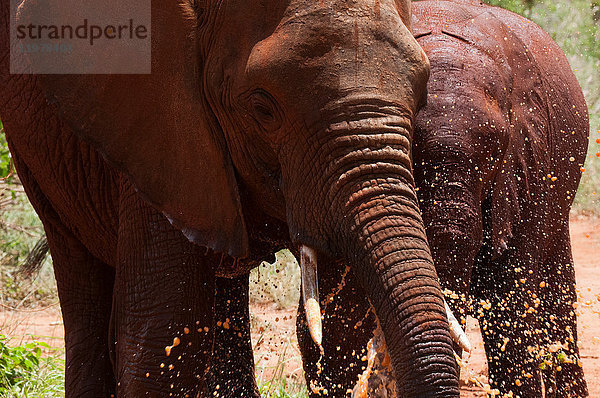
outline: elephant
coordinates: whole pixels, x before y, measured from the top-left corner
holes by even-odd
[[[448,0],[413,2],[413,33],[429,58],[431,66],[427,104],[417,115],[413,140],[414,175],[428,240],[441,285],[451,306],[464,320],[469,313],[478,318],[486,350],[491,388],[498,391],[500,396],[541,397],[543,384],[546,397],[583,397],[588,395],[577,344],[575,276],[569,236],[569,213],[578,186],[587,149],[589,126],[586,104],[580,87],[563,53],[550,37],[531,21],[505,10],[473,1]],[[308,381],[316,385],[328,378],[361,396],[354,386],[367,365],[367,350],[356,351],[357,346],[366,347],[377,325],[367,296],[358,281],[329,273],[329,279],[320,280],[325,334],[336,337],[323,343],[327,351],[341,353],[319,365],[326,369],[337,369],[353,351],[359,353],[352,367],[322,375],[317,369],[318,353],[308,340],[305,320],[299,311],[298,335]],[[375,379],[369,391],[373,392],[382,384]]]
[[[418,205],[411,162],[413,122],[418,108],[424,104],[429,61],[411,33],[411,2],[407,0],[249,1],[172,0],[152,1],[152,73],[135,75],[9,74],[9,5],[2,0],[0,14],[0,113],[19,176],[44,225],[52,255],[65,326],[67,396],[258,396],[253,370],[248,324],[248,271],[281,247],[291,247],[300,255],[309,335],[315,347],[323,340],[317,285],[324,265],[323,277],[347,272],[373,306],[387,343],[400,395],[407,397],[459,397],[458,372],[447,314]],[[59,0],[25,0],[18,8],[17,22],[27,25],[33,15],[50,9],[57,16],[74,14]],[[324,383],[317,387],[340,396],[338,384]]]

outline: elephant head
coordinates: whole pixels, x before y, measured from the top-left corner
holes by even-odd
[[[75,132],[99,151],[115,168],[128,175],[142,196],[160,210],[193,242],[242,259],[250,253],[244,211],[251,207],[287,223],[292,241],[301,247],[306,267],[320,255],[348,260],[370,299],[383,329],[402,397],[458,396],[457,372],[444,304],[417,203],[411,164],[412,123],[419,104],[425,97],[429,62],[410,32],[410,0],[333,0],[323,1],[279,0],[175,1],[152,1],[152,75],[49,75],[42,78],[50,99]],[[49,0],[58,10],[60,2]],[[27,1],[20,12],[27,14]]]

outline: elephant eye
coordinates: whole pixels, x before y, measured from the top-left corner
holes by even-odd
[[[248,98],[248,107],[250,112],[253,117],[261,126],[263,128],[268,131],[274,131],[280,128],[281,124],[281,114],[277,105],[273,97],[269,94],[261,90],[256,90]]]

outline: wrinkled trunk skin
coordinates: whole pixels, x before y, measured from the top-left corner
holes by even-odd
[[[375,309],[384,332],[398,383],[398,394],[403,397],[448,396],[457,396],[458,392],[455,385],[456,369],[439,285],[416,206],[407,202],[404,197],[376,197],[360,207],[364,208],[355,220],[358,227],[357,246],[362,248],[355,254],[351,248],[348,253]]]
[[[326,187],[324,194],[313,195],[313,201],[306,206],[306,218],[295,220],[296,213],[288,210],[292,235],[299,241],[315,247],[319,250],[347,260],[374,307],[385,336],[397,381],[398,395],[404,397],[459,397],[457,370],[440,288],[428,245],[416,198],[410,160],[410,128],[405,118],[391,112],[364,120],[358,120],[330,126],[322,137],[326,137],[328,143],[318,147],[325,153],[309,154],[302,159],[320,159],[330,166],[312,184],[317,187]],[[295,203],[303,197],[300,189],[296,191],[288,187],[289,203]],[[317,237],[308,231],[320,230],[323,235]],[[311,226],[317,220],[327,220],[323,225]],[[323,197],[327,197],[327,204],[317,202]]]

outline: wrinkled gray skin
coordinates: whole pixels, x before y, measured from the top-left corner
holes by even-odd
[[[418,208],[411,165],[412,123],[419,103],[423,101],[429,62],[410,32],[410,2],[403,0],[262,1],[196,1],[182,5],[173,0],[152,2],[153,74],[133,76],[13,76],[8,73],[8,0],[2,0],[0,32],[0,112],[20,177],[45,226],[53,258],[65,324],[67,352],[67,396],[105,396],[112,393],[125,397],[208,394],[216,391],[225,396],[256,396],[247,331],[247,277],[218,282],[215,275],[241,276],[273,250],[287,244],[311,246],[318,251],[325,276],[344,273],[340,260],[350,264],[350,274],[376,309],[389,349],[400,395],[407,397],[458,397],[457,371],[441,293]],[[25,24],[32,13],[71,12],[59,0],[25,0],[18,19]],[[231,310],[231,329],[246,336],[239,345],[229,346],[232,336],[215,326]],[[214,300],[215,290],[218,297],[237,297],[233,307]],[[240,375],[229,373],[228,367],[239,362],[243,369]],[[340,395],[337,385],[327,385],[330,395]]]

